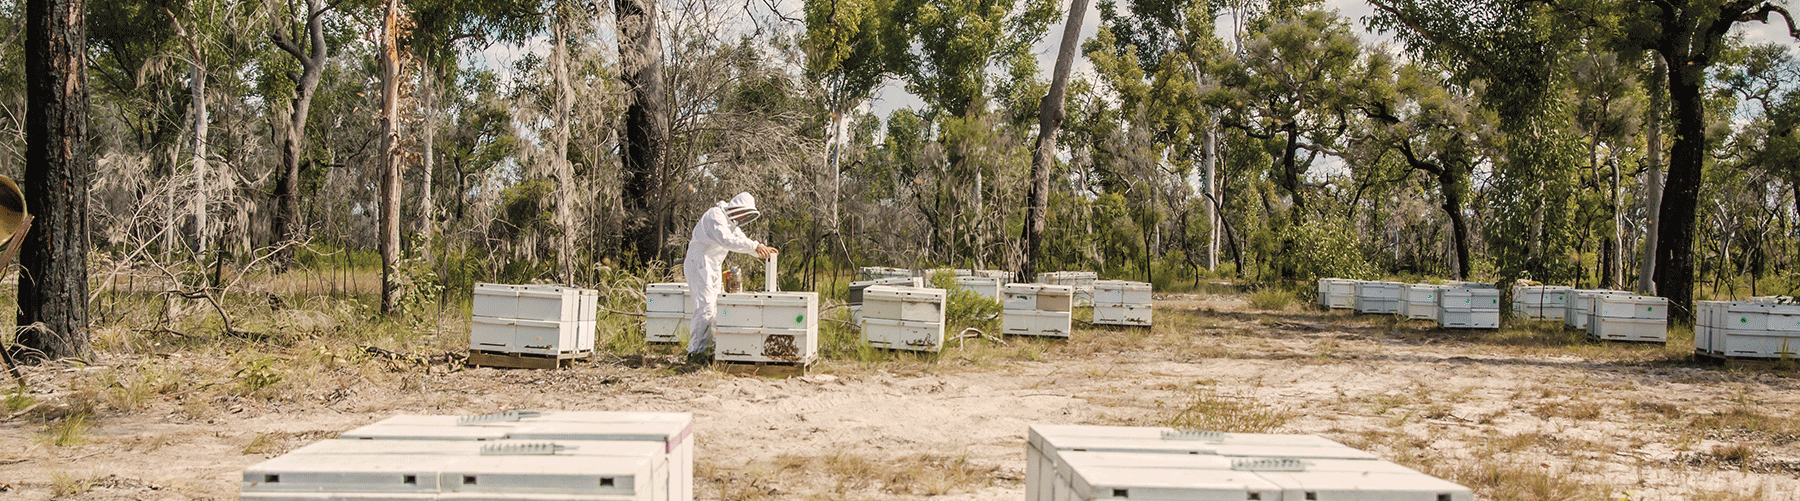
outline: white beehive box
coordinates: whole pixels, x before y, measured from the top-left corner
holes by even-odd
[[[1354,309],[1356,305],[1356,284],[1361,281],[1346,279],[1338,279],[1332,278],[1323,284],[1322,305],[1328,308],[1337,309]]]
[[[1390,314],[1398,313],[1403,284],[1396,282],[1389,282],[1370,281],[1355,283],[1355,303],[1356,309],[1359,313]]]
[[[471,322],[471,332],[470,349],[475,351],[545,355],[556,355],[564,353],[588,351],[593,349],[596,327],[596,321],[568,322],[551,322],[504,318],[472,317]]]
[[[1062,272],[1054,272],[1040,273],[1037,278],[1037,283],[1045,284],[1070,286],[1073,291],[1073,305],[1078,306],[1091,306],[1093,302],[1094,284],[1098,279],[1098,274],[1094,272],[1066,271]]]
[[[1437,320],[1441,292],[1447,288],[1441,285],[1425,284],[1406,284],[1402,290],[1401,315],[1411,319]]]
[[[918,287],[924,287],[924,280],[917,277],[893,277],[854,282],[848,286],[847,303],[857,306],[863,302],[863,293],[869,287],[879,285]]]
[[[520,287],[517,294],[519,304],[516,314],[510,318],[555,322],[595,321],[598,299],[598,290],[550,285],[526,285]]]
[[[1022,284],[1016,283],[1002,286],[1002,305],[1005,310],[1060,312],[1072,312],[1074,288],[1070,286],[1038,284]]]
[[[989,300],[997,301],[1001,300],[1001,288],[1005,285],[1006,279],[981,276],[956,277],[957,288],[971,291]]]
[[[504,318],[517,318],[516,312],[519,306],[518,293],[523,286],[502,284],[476,283],[473,289],[472,316],[477,317]]]
[[[1577,289],[1570,292],[1565,310],[1564,322],[1567,327],[1585,331],[1593,306],[1593,297],[1600,295],[1634,295],[1632,292],[1602,289]]]
[[[910,278],[914,276],[913,270],[903,268],[879,267],[863,267],[858,269],[858,279],[865,281],[894,278]]]
[[[758,292],[720,294],[718,324],[715,330],[715,360],[731,362],[766,362],[808,364],[817,359],[818,343],[817,294],[812,292]]]
[[[1659,297],[1616,295],[1592,295],[1593,310],[1589,317],[1588,333],[1590,337],[1605,340],[1648,342],[1666,342],[1667,320],[1667,299]]]
[[[935,352],[940,350],[944,340],[944,326],[947,292],[940,289],[884,286],[872,286],[865,290],[859,323],[865,342],[880,348]]]
[[[872,286],[865,290],[862,311],[862,319],[876,318],[881,319],[936,323],[940,324],[944,323],[947,292],[941,289],[886,286]]]
[[[1484,329],[1499,329],[1499,290],[1493,289],[1448,288],[1442,291],[1438,314],[1439,326],[1445,328]]]
[[[1016,274],[1003,270],[974,270],[973,276],[998,279],[1003,283],[1010,282]]]
[[[1051,499],[1063,500],[1126,499],[1182,500],[1203,499],[1356,500],[1409,501],[1472,501],[1472,490],[1387,461],[1364,460],[1299,459],[1276,457],[1179,456],[1121,453],[1071,452],[1065,454],[1066,464],[1059,468]]]
[[[691,313],[674,313],[646,312],[645,317],[645,323],[644,328],[647,342],[664,343],[674,343],[679,342],[682,335],[689,333],[691,318]]]
[[[1567,286],[1540,285],[1538,286],[1514,286],[1512,308],[1513,315],[1533,319],[1565,319],[1566,309],[1575,289]]]
[[[693,305],[689,297],[689,286],[685,283],[651,283],[646,285],[645,295],[646,299],[645,312],[692,314]]]
[[[1009,310],[1003,310],[1002,319],[1002,332],[1011,335],[1022,335],[1056,337],[1068,338],[1072,333],[1072,314],[1068,311]]]
[[[1153,318],[1153,307],[1149,305],[1102,305],[1097,303],[1093,308],[1091,323],[1101,325],[1151,326]]]
[[[650,464],[666,464],[666,475],[633,477],[633,491],[580,499],[660,500],[691,501],[693,497],[693,464],[692,415],[687,413],[580,411],[566,412],[510,411],[503,413],[474,416],[435,416],[401,415],[342,433],[340,442],[372,444],[412,441],[430,442],[457,441],[481,444],[552,441],[562,443],[564,450],[556,451],[557,457],[574,456],[578,461],[592,461],[596,458],[647,455]],[[484,485],[491,487],[506,484],[507,469],[475,470],[460,468],[444,470],[461,490],[463,474],[478,474],[476,486],[483,485],[479,475],[496,475]],[[356,445],[337,443],[314,450],[355,451]],[[433,445],[394,445],[405,450],[422,450]],[[481,499],[510,499],[493,492]],[[614,488],[623,483],[615,472]],[[530,464],[530,461],[509,461],[514,465]],[[428,476],[419,475],[414,480],[423,483]],[[520,459],[513,456],[498,456],[508,460]]]
[[[1721,357],[1750,358],[1779,358],[1800,356],[1800,306],[1767,302],[1730,302],[1702,301],[1696,303],[1695,351],[1699,354]]]
[[[1071,452],[1139,453],[1168,457],[1171,461],[1195,455],[1237,457],[1268,455],[1299,458],[1373,460],[1376,456],[1315,435],[1254,434],[1180,431],[1164,427],[1137,427],[1033,424],[1028,427],[1026,485],[1027,501],[1054,501],[1056,473],[1065,465],[1062,454]]]
[[[677,488],[670,458],[662,444],[647,442],[550,441],[354,440],[324,440],[243,470],[243,491],[246,499],[276,499],[299,493],[330,494],[339,500],[391,493],[412,495],[478,492],[501,496],[556,494],[609,499],[664,500]],[[494,464],[531,465],[533,469],[494,468]]]
[[[1792,296],[1757,296],[1749,298],[1748,302],[1767,303],[1794,304],[1798,301]]]
[[[1152,305],[1152,284],[1142,282],[1115,280],[1100,280],[1094,282],[1093,302],[1096,306],[1107,305]]]

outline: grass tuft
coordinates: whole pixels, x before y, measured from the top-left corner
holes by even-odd
[[[1249,301],[1252,307],[1258,310],[1273,311],[1285,311],[1295,303],[1296,299],[1293,293],[1285,290],[1270,288],[1265,288],[1254,293],[1250,296]]]
[[[1172,428],[1245,433],[1265,433],[1278,430],[1294,417],[1294,413],[1285,409],[1263,406],[1246,399],[1221,395],[1205,387],[1196,386],[1192,392],[1190,401],[1163,423]]]

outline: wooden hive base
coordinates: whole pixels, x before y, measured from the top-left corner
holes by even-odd
[[[722,372],[731,374],[783,378],[805,376],[818,359],[804,363],[756,362],[715,361],[715,365]]]
[[[594,352],[587,350],[565,352],[555,355],[512,353],[474,350],[470,350],[467,364],[473,367],[517,368],[522,369],[551,369],[570,366],[575,360],[589,360]]]

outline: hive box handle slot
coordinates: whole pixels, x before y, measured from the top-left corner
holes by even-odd
[[[462,478],[462,485],[477,485],[477,477],[473,475],[464,475]]]
[[[264,483],[280,483],[280,476],[277,474],[264,474],[263,479]]]
[[[1129,489],[1113,489],[1112,497],[1119,498],[1129,498]]]

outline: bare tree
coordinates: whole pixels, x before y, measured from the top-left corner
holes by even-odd
[[[1053,166],[1057,135],[1064,121],[1064,102],[1068,78],[1079,39],[1080,29],[1088,7],[1088,0],[1071,0],[1064,32],[1050,87],[1039,108],[1039,133],[1032,163],[1026,222],[1022,236],[1025,241],[1024,260],[1017,273],[1017,281],[1031,282],[1035,274],[1047,215],[1050,171]]]

